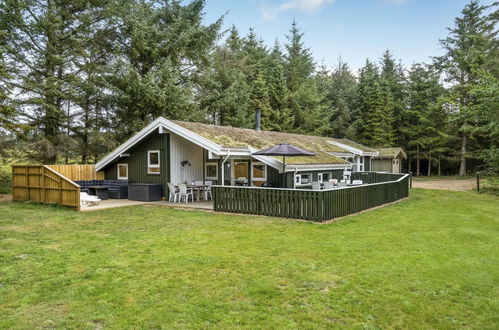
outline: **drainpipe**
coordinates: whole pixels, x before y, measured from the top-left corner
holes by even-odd
[[[298,168],[295,168],[295,169],[292,180],[293,182],[293,189],[296,189],[296,185],[295,178],[298,171]]]
[[[230,155],[230,151],[228,151],[228,153],[226,157],[222,162],[221,167],[222,167],[221,171],[222,185],[223,187],[225,184],[224,167],[225,163],[228,159]]]

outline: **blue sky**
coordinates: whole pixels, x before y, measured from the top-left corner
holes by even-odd
[[[441,55],[441,50],[437,40],[447,35],[446,27],[452,26],[454,18],[459,15],[468,0],[206,0],[205,15],[206,22],[211,22],[227,12],[224,22],[225,30],[234,24],[242,34],[246,34],[250,27],[254,27],[258,36],[271,46],[277,37],[282,44],[293,20],[297,21],[299,28],[305,33],[304,37],[305,45],[309,47],[318,63],[323,60],[329,66],[335,63],[340,55],[355,70],[361,67],[367,58],[378,59],[385,49],[390,49],[398,57],[406,67],[415,62],[429,62],[431,56]],[[491,3],[493,0],[482,3]]]

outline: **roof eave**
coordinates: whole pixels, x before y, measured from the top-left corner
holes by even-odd
[[[96,163],[96,171],[100,170],[118,158],[123,153],[141,141],[150,134],[161,127],[169,132],[174,133],[186,139],[215,154],[219,155],[221,150],[221,146],[169,120],[163,117],[159,117],[130,138],[107,155],[103,159]]]

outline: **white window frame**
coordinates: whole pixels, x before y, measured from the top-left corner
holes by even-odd
[[[118,163],[117,166],[117,179],[120,180],[128,180],[128,164],[126,163]],[[125,177],[121,177],[120,174],[120,166],[125,166],[126,168],[126,175]]]
[[[218,180],[218,163],[216,162],[206,162],[205,165],[205,179],[208,180]],[[208,172],[208,169],[207,171],[208,166],[215,166],[216,170],[216,177],[207,176]]]
[[[323,176],[324,174],[328,174],[330,177],[331,180],[331,172],[321,172],[323,173],[318,173],[318,182],[321,182],[322,184],[323,180]]]
[[[301,174],[296,174],[295,177],[295,186],[307,186],[312,184],[313,179],[313,175],[310,173],[303,173]],[[301,183],[302,177],[303,175],[306,175],[310,178],[308,183]]]
[[[251,175],[252,181],[260,181],[264,182],[267,181],[267,165],[261,162],[252,162],[251,169]],[[264,167],[264,178],[257,178],[253,176],[254,174],[254,166],[256,165],[263,165]]]
[[[148,150],[147,157],[147,163],[148,167],[147,168],[147,172],[148,174],[159,175],[161,171],[160,169],[160,172],[150,172],[149,169],[152,168],[160,168],[161,161],[160,158],[160,150]],[[150,164],[150,155],[154,153],[157,153],[158,155],[158,164]]]

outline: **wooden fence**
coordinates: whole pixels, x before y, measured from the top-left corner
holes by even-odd
[[[362,180],[364,184],[379,183],[386,182],[395,181],[404,176],[404,174],[396,173],[373,172],[353,172],[352,175],[351,179],[354,180]]]
[[[12,193],[14,201],[31,201],[50,204],[57,204],[70,206],[80,210],[80,187],[72,181],[54,170],[48,166],[42,165],[12,166]]]
[[[263,215],[299,219],[321,222],[359,212],[374,207],[401,199],[409,196],[409,174],[390,177],[396,181],[392,181],[366,184],[361,186],[353,186],[328,190],[313,190],[269,188],[213,186],[212,190],[215,211]],[[385,176],[375,177],[371,180],[383,180]]]
[[[97,172],[95,170],[95,165],[91,164],[87,164],[83,165],[46,165],[60,174],[69,179],[74,181],[95,180],[104,180],[104,172],[101,171]]]

